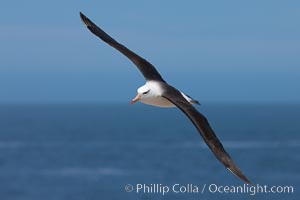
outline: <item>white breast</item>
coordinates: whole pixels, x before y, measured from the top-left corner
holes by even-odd
[[[163,97],[162,97],[156,96],[158,97],[153,97],[142,99],[141,101],[146,104],[159,107],[175,107],[175,105]]]

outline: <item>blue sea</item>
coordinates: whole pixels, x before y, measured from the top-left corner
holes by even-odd
[[[0,112],[0,200],[91,200],[114,199],[122,200],[133,199],[208,199],[300,199],[300,105],[296,104],[205,104],[197,107],[207,118],[227,151],[248,178],[257,186],[276,187],[277,193],[260,191],[253,192],[250,185],[246,185],[226,169],[214,156],[186,116],[177,109],[163,109],[139,104],[132,106],[123,104],[1,104]],[[233,192],[233,188],[242,187],[248,191]],[[284,191],[284,186],[291,186],[294,190]]]

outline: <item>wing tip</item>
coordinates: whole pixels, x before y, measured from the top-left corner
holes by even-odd
[[[241,179],[248,184],[252,185],[253,183],[241,172],[238,168],[234,167],[228,167],[227,169],[233,174],[239,178]]]
[[[80,10],[80,17],[83,23],[87,26],[91,26],[90,22],[88,21],[90,21]]]

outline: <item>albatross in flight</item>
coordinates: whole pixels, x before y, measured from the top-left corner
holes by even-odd
[[[235,175],[247,183],[252,184],[237,166],[226,151],[210,126],[206,118],[194,108],[192,104],[199,104],[197,101],[186,95],[170,85],[166,82],[152,64],[124,46],[111,37],[84,15],[80,12],[81,19],[90,31],[108,44],[119,51],[133,62],[141,72],[146,79],[146,83],[137,90],[137,96],[129,103],[133,104],[136,102],[140,101],[146,104],[161,107],[178,107],[191,121],[197,129],[204,140],[219,161],[229,170]]]

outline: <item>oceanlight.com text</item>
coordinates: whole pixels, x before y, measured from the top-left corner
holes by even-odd
[[[274,193],[272,194],[279,193],[291,193],[291,195],[294,191],[294,187],[292,186],[272,186],[256,184],[257,185],[252,185],[246,184],[238,186],[224,186],[215,184],[212,184],[208,185],[208,191],[211,193],[222,193],[229,194],[227,193],[238,194],[244,194],[255,195],[260,193],[263,194]]]

